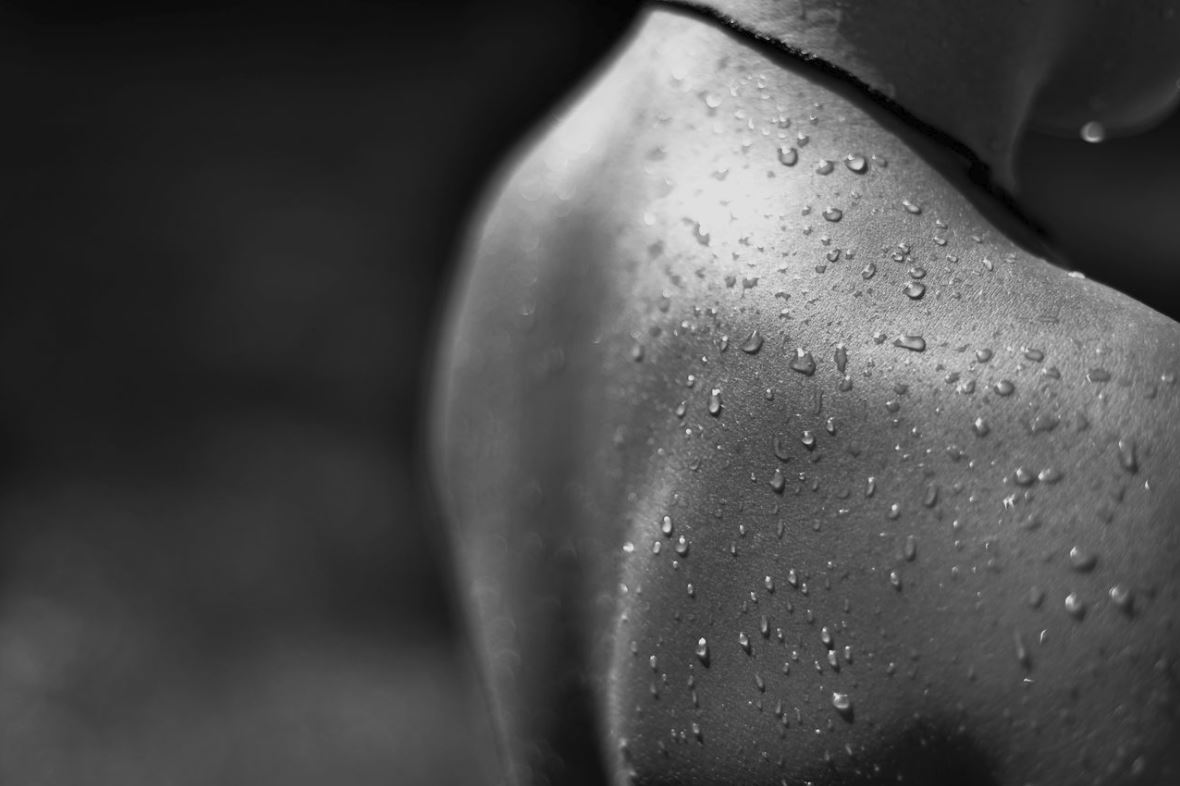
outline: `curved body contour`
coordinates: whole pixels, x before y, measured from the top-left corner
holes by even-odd
[[[514,782],[766,783],[881,782],[1074,783],[1179,782],[1177,709],[1180,512],[1180,325],[1109,289],[1069,275],[1029,252],[974,205],[928,145],[847,92],[718,28],[665,11],[648,14],[607,70],[529,147],[494,194],[466,261],[445,331],[437,384],[434,453],[472,635]]]

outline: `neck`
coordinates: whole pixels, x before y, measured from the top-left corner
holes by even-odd
[[[890,2],[841,3],[836,0],[709,0],[708,8],[737,26],[789,48],[804,57],[823,60],[901,107],[911,116],[964,144],[989,168],[993,182],[1006,191],[1015,192],[1014,165],[1018,141],[1027,125],[1034,99],[1045,82],[1056,51],[1037,37],[1036,31],[1045,29],[1039,15],[1050,13],[1051,3],[1021,5],[1014,11],[1029,15],[1025,24],[998,23],[997,14],[966,14],[960,4],[909,0]]]

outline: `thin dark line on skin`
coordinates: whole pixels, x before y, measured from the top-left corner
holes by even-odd
[[[1011,213],[1027,229],[1034,233],[1042,247],[1036,251],[1050,260],[1054,255],[1048,244],[1044,228],[1024,213],[1014,197],[991,178],[991,169],[968,146],[952,135],[922,120],[901,105],[849,71],[806,51],[787,44],[711,7],[686,0],[650,0],[653,4],[700,18],[709,23],[721,25],[733,33],[751,41],[756,49],[765,50],[778,57],[787,56],[805,68],[858,92],[895,119],[926,136],[946,150],[960,157],[965,165],[967,178]]]

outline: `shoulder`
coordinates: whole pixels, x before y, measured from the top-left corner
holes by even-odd
[[[933,759],[951,780],[982,764],[1017,780],[1071,780],[1175,767],[1164,747],[1175,729],[1180,493],[1174,470],[1180,460],[1180,326],[1107,288],[1069,276],[1019,247],[900,139],[881,130],[858,106],[786,75],[717,32],[692,28],[656,43],[642,34],[515,170],[488,212],[456,307],[443,372],[442,472],[454,484],[472,568],[499,591],[494,614],[514,619],[511,660],[516,686],[556,625],[573,625],[597,686],[590,701],[632,768],[703,782],[811,777],[878,765],[905,774],[917,765],[902,754],[925,747],[968,754]]]

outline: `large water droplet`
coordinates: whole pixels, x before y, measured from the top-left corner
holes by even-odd
[[[669,537],[673,534],[673,522],[670,516],[665,515],[662,519],[660,527],[662,534]]]
[[[1002,379],[993,384],[993,389],[996,394],[1005,397],[1010,396],[1015,390],[1015,386],[1013,382],[1007,379]]]
[[[986,436],[990,431],[990,427],[987,421],[982,417],[977,417],[973,423],[972,426],[977,436],[982,437]]]
[[[798,160],[798,151],[793,147],[783,146],[778,149],[778,159],[780,163],[786,166],[794,166]]]
[[[1082,619],[1085,614],[1086,608],[1084,603],[1075,592],[1071,592],[1066,597],[1064,601],[1064,605],[1067,612],[1076,619]]]
[[[916,540],[913,534],[907,536],[904,544],[903,555],[907,561],[913,561],[916,557]]]
[[[1133,600],[1133,594],[1130,588],[1121,584],[1115,584],[1109,588],[1109,596],[1112,602],[1119,608],[1128,614],[1132,612]]]
[[[1080,572],[1087,572],[1093,569],[1098,561],[1096,555],[1091,552],[1086,551],[1075,545],[1069,550],[1069,560],[1072,568]]]
[[[675,550],[677,554],[683,557],[687,555],[689,550],[689,545],[685,535],[680,535],[677,539],[675,546]]]
[[[867,161],[863,155],[854,153],[845,157],[845,166],[851,171],[857,174],[863,174],[867,169]]]
[[[791,369],[805,375],[810,376],[815,372],[816,368],[815,362],[811,353],[799,347],[796,351],[796,356],[792,360],[789,365]]]
[[[922,213],[922,208],[918,205],[907,199],[903,199],[902,204],[906,211],[915,215]]]
[[[817,164],[815,171],[817,174],[824,175],[828,175],[833,171],[834,167],[833,163],[829,160],[825,159],[821,159]]]
[[[993,351],[988,348],[983,348],[975,351],[975,356],[978,362],[983,363],[988,363],[993,356]]]
[[[763,345],[763,339],[759,331],[754,329],[740,347],[742,351],[748,354],[755,354],[760,350]]]
[[[708,666],[709,664],[710,656],[707,639],[704,637],[700,637],[695,650],[696,655],[703,665]]]
[[[877,271],[876,263],[868,262],[861,271],[861,275],[864,280],[868,280],[874,277]]]
[[[838,208],[829,206],[823,211],[822,215],[827,221],[835,223],[840,221],[843,216],[843,211]]]
[[[1104,141],[1106,137],[1106,130],[1104,125],[1098,121],[1093,120],[1084,124],[1080,130],[1080,135],[1083,140],[1089,143],[1096,144]]]
[[[1111,379],[1111,375],[1109,371],[1104,368],[1098,367],[1088,369],[1087,378],[1091,383],[1106,383]]]
[[[917,352],[923,352],[926,348],[926,341],[921,335],[903,334],[894,339],[893,344],[898,347]]]
[[[849,720],[852,715],[852,703],[850,697],[847,693],[837,692],[833,692],[832,697],[832,706],[844,717]]]
[[[834,358],[838,372],[842,374],[845,372],[847,361],[847,347],[842,343],[838,343],[836,347]]]
[[[719,416],[722,410],[721,393],[720,388],[713,388],[711,392],[707,407],[709,414],[715,417]]]
[[[1117,444],[1120,464],[1125,471],[1132,473],[1137,473],[1138,467],[1135,442],[1129,438],[1120,438]]]
[[[740,646],[747,654],[751,654],[751,644],[748,636],[743,632],[739,632],[738,641]]]
[[[769,483],[770,487],[775,493],[782,494],[785,488],[785,478],[781,470],[781,469],[776,468]]]
[[[912,280],[907,282],[903,288],[904,293],[910,298],[916,300],[922,298],[925,293],[926,289],[925,285],[918,281]]]

